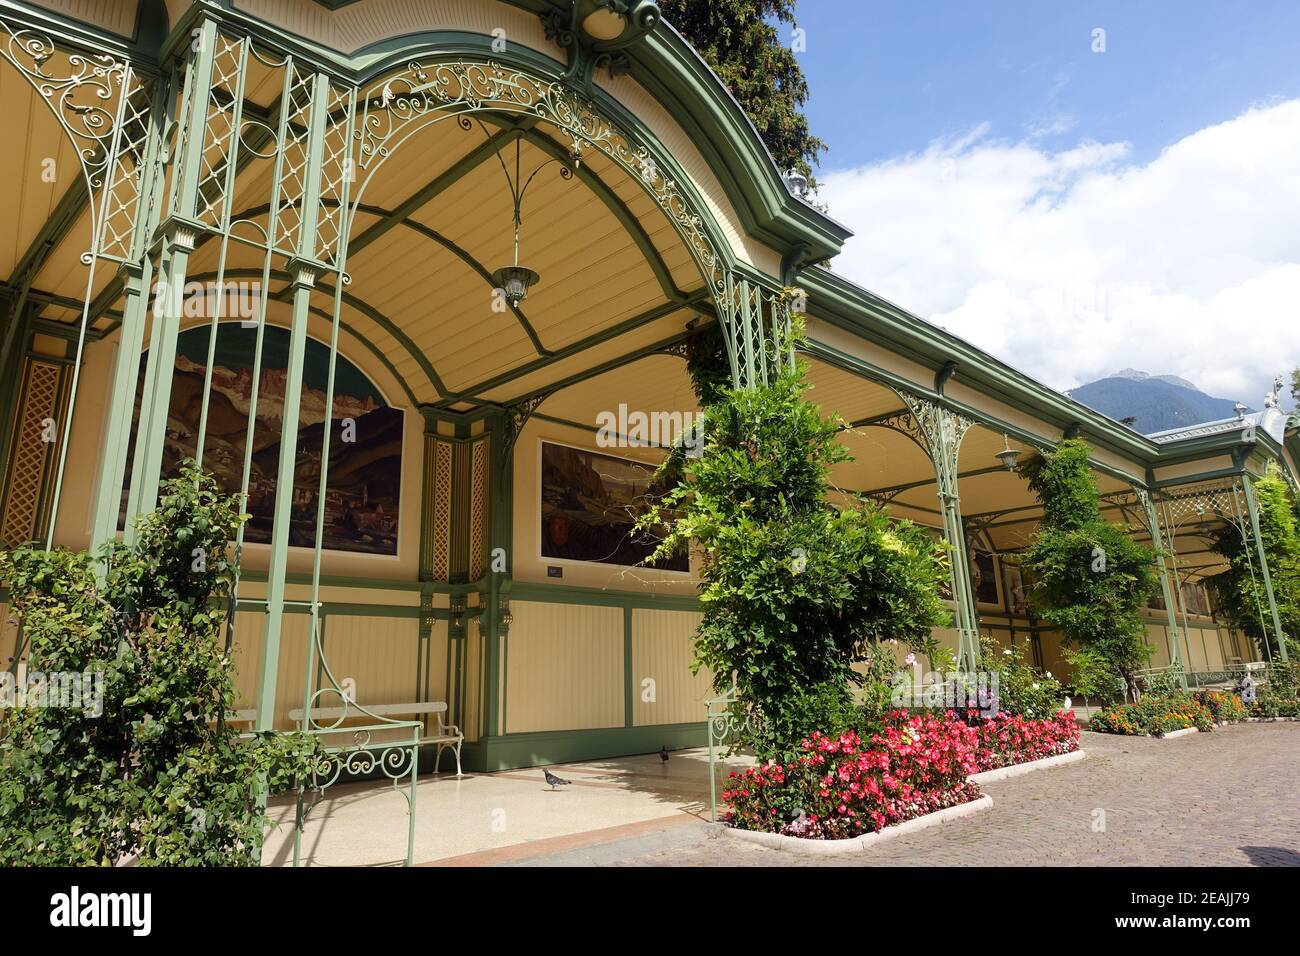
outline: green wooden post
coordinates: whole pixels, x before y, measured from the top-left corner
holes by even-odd
[[[324,267],[314,260],[325,128],[328,119],[329,77],[318,73],[314,79],[306,166],[300,206],[299,255],[287,265],[292,278],[293,299],[270,554],[267,578],[267,600],[258,695],[257,730],[273,730],[280,647],[285,601],[289,537],[292,514],[304,361],[311,294]]]
[[[1267,556],[1263,545],[1260,526],[1258,501],[1250,477],[1243,472],[1241,479],[1246,499],[1253,537],[1261,570],[1261,574],[1268,602],[1275,635],[1278,641],[1279,655],[1283,663],[1288,662],[1288,654],[1286,646],[1286,636],[1283,630],[1272,584]]]

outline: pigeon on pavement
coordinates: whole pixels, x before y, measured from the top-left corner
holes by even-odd
[[[544,780],[554,791],[557,786],[565,786],[570,785],[571,781],[560,778],[552,773],[548,769],[544,768]]]
[[[663,763],[667,763],[670,758],[666,746],[662,746],[659,754],[660,758]]]

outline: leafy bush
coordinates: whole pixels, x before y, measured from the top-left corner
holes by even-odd
[[[1168,695],[1146,695],[1137,703],[1113,705],[1102,709],[1089,718],[1088,729],[1097,732],[1133,735],[1159,735],[1193,727],[1206,732],[1213,730],[1213,717],[1209,708],[1189,694],[1180,693]]]
[[[997,678],[997,709],[1006,713],[1035,720],[1050,719],[1062,706],[1064,695],[1061,684],[1048,672],[1041,672],[1024,660],[1024,645],[1002,648],[989,637],[981,637],[981,668]]]
[[[135,856],[141,864],[241,865],[250,863],[266,822],[253,793],[254,781],[263,780],[272,792],[289,787],[317,749],[314,738],[269,734],[247,741],[217,720],[236,703],[231,660],[224,652],[222,632],[233,575],[226,548],[242,519],[233,497],[220,497],[215,482],[188,462],[177,480],[164,483],[159,508],[137,521],[135,544],[109,543],[103,553],[103,580],[97,580],[95,559],[84,553],[20,549],[7,556],[0,568],[29,641],[31,672],[95,674],[103,693],[94,707],[26,706],[0,711],[0,865],[114,865]]]
[[[1071,669],[1070,686],[1075,695],[1082,697],[1096,699],[1107,703],[1121,700],[1124,695],[1124,686],[1107,657],[1096,647],[1088,645],[1080,647],[1064,649],[1063,657]]]
[[[994,717],[981,719],[974,724],[977,734],[976,757],[978,771],[991,770],[1072,752],[1078,748],[1080,729],[1072,711],[1061,711],[1050,719],[1031,719],[1003,712]]]
[[[727,819],[735,827],[817,839],[847,839],[976,798],[980,791],[966,779],[975,769],[976,730],[956,719],[893,712],[881,733],[872,736],[866,747],[855,730],[833,737],[815,733],[802,742],[797,756],[787,761],[770,761],[732,775],[722,797],[728,806]]]
[[[1244,719],[1247,715],[1247,710],[1240,697],[1236,694],[1201,689],[1193,694],[1194,699],[1209,710],[1215,723],[1234,722]]]
[[[1269,687],[1262,690],[1249,707],[1249,717],[1272,718],[1277,717],[1300,718],[1300,696],[1291,691],[1280,690]]]

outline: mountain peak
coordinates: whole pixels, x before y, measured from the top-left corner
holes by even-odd
[[[1134,418],[1133,429],[1145,434],[1230,418],[1235,415],[1234,402],[1205,394],[1189,381],[1173,375],[1155,375],[1132,368],[1126,368],[1114,374],[1070,390],[1073,399],[1116,420]]]

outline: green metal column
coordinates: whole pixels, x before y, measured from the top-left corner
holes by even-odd
[[[1271,618],[1278,643],[1280,660],[1284,663],[1288,662],[1288,654],[1286,644],[1286,635],[1283,630],[1272,584],[1267,556],[1263,545],[1260,526],[1258,501],[1250,476],[1243,473],[1241,479],[1246,499],[1250,522],[1265,591],[1268,601]]]
[[[1156,552],[1162,595],[1166,610],[1171,646],[1171,667],[1176,667],[1180,674],[1180,683],[1185,691],[1187,688],[1188,659],[1182,644],[1181,632],[1178,626],[1170,577],[1170,571],[1164,557],[1163,537],[1157,511],[1152,500],[1150,492],[1144,489],[1136,489],[1137,494],[1143,505],[1152,540],[1152,545]]]
[[[926,431],[932,436],[934,466],[945,527],[944,532],[951,551],[953,598],[956,605],[956,622],[958,633],[957,668],[961,671],[974,671],[978,665],[979,649],[978,631],[979,621],[971,579],[968,548],[961,512],[957,473],[957,464],[961,441],[971,422],[936,404],[931,404],[933,423]]]
[[[307,157],[300,206],[299,255],[286,265],[292,278],[293,301],[270,553],[267,580],[267,600],[258,695],[257,730],[273,730],[280,645],[284,613],[289,537],[291,526],[304,362],[311,295],[317,280],[326,267],[315,259],[325,129],[328,118],[330,84],[326,74],[314,76]]]
[[[196,29],[194,41],[187,49],[189,58],[183,84],[178,146],[167,217],[163,224],[163,248],[159,274],[159,290],[154,302],[154,317],[127,512],[127,539],[132,538],[131,521],[137,516],[155,508],[160,480],[175,359],[189,258],[204,227],[195,220],[208,117],[208,107],[217,29],[215,21],[205,20]]]
[[[488,418],[490,449],[490,473],[488,555],[485,603],[480,621],[486,645],[486,662],[484,677],[485,718],[482,736],[497,736],[505,731],[500,718],[502,708],[502,672],[505,665],[503,649],[508,639],[508,611],[513,562],[512,546],[513,476],[513,444],[508,437],[513,424],[506,414],[500,413]]]

